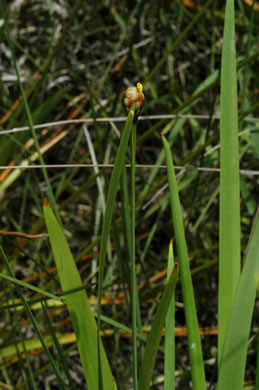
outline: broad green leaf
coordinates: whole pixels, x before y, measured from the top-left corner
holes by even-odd
[[[83,290],[70,294],[72,295],[66,295],[65,299],[71,318],[76,337],[81,360],[89,390],[95,390],[99,388],[98,379],[98,342],[97,337],[100,337],[98,332],[96,323],[85,291]],[[62,290],[66,291],[70,289],[74,289],[82,286],[81,279],[75,263],[65,237],[47,201],[44,201],[44,215],[52,249],[57,268]],[[104,390],[114,390],[114,382],[109,365],[101,340],[100,341],[100,348],[101,366],[103,386]]]

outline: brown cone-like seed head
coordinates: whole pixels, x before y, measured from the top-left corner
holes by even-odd
[[[138,82],[136,87],[130,87],[125,90],[122,95],[122,100],[123,104],[127,111],[131,109],[134,104],[135,106],[135,112],[134,117],[137,118],[142,108],[144,102],[143,85],[139,82]]]

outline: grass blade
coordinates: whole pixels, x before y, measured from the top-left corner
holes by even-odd
[[[131,131],[134,117],[134,108],[129,111],[128,117],[123,130],[113,169],[108,191],[107,199],[102,231],[100,252],[99,259],[98,289],[98,311],[97,322],[98,328],[100,331],[101,300],[102,294],[105,262],[109,233],[111,225],[116,196],[120,180],[122,169],[124,164],[127,147]]]
[[[242,390],[245,372],[245,366],[247,354],[248,341],[252,318],[256,295],[256,290],[258,285],[259,265],[259,208],[250,242],[244,267],[241,276],[234,302],[229,325],[226,336],[219,367],[219,377],[217,390],[230,390],[228,389]]]
[[[175,390],[175,300],[173,296],[169,306],[168,311],[166,318],[165,335],[165,367],[164,372],[165,377],[164,386],[164,390]],[[171,273],[174,266],[174,262],[173,245],[171,240],[169,247],[168,262],[168,273],[167,271],[168,278]]]
[[[31,310],[18,284],[15,284],[16,289],[19,296],[21,300],[33,326],[43,348],[48,358],[50,364],[53,370],[54,371],[60,387],[60,389],[65,389],[65,386],[57,366],[48,348],[44,338],[31,311]],[[7,258],[1,246],[0,249],[0,255],[3,260],[8,271],[11,276],[15,279],[14,274],[10,266]]]
[[[207,9],[211,3],[212,1],[213,0],[208,0],[198,13],[194,16],[192,20],[182,33],[180,34],[174,42],[167,50],[164,55],[151,71],[149,72],[144,81],[144,83],[146,83],[150,81],[160,68],[166,61],[169,55],[176,49],[186,36],[191,29],[198,21]]]
[[[152,326],[150,334],[148,338],[140,371],[139,382],[139,389],[144,390],[148,390],[151,382],[156,357],[161,337],[162,331],[164,325],[167,312],[173,296],[176,284],[178,277],[178,264],[175,264],[169,280],[166,286],[160,303],[159,304]]]
[[[82,290],[66,296],[66,301],[76,335],[80,356],[89,390],[95,390],[99,388],[98,377],[98,347],[97,326],[85,291]],[[47,201],[44,201],[44,215],[49,235],[51,246],[56,264],[61,285],[63,291],[80,287],[83,285],[75,263],[65,237]],[[105,385],[103,389],[114,390],[114,384],[111,372],[106,355],[100,339],[100,352],[102,380]]]
[[[169,145],[163,134],[162,135],[162,139],[164,147],[167,167],[172,216],[178,257],[179,261],[181,282],[186,320],[188,335],[188,341],[191,367],[193,390],[204,390],[206,389],[204,368],[202,351],[195,303],[194,294],[191,276],[184,230],[183,220],[181,212],[181,207],[179,198],[177,182],[171,153]]]
[[[221,146],[220,155],[220,229],[219,236],[220,240],[219,247],[219,286],[218,321],[218,360],[219,366],[225,337],[229,322],[236,290],[240,275],[240,195],[239,172],[238,131],[237,92],[236,60],[235,41],[235,29],[234,0],[227,0],[226,5],[224,32],[222,55],[221,84],[221,108],[220,131],[220,142]]]
[[[101,300],[103,273],[104,275],[104,269],[106,252],[109,234],[115,202],[116,195],[118,188],[119,183],[122,169],[124,162],[129,138],[131,131],[134,116],[134,112],[130,111],[121,137],[120,143],[116,157],[111,179],[110,182],[108,192],[104,219],[101,240],[101,244],[99,260],[99,267],[98,290],[98,299]]]
[[[12,61],[16,74],[19,87],[23,98],[24,106],[29,125],[38,155],[38,158],[41,165],[45,165],[44,159],[40,150],[40,146],[34,126],[32,117],[24,88],[21,79],[13,47],[10,35],[4,7],[3,3],[0,1],[0,9],[5,21],[4,28],[10,50]],[[48,190],[48,195],[58,218],[60,217],[58,213],[55,199],[50,182],[47,171],[47,170],[44,166],[42,169],[43,176],[47,186]]]
[[[255,386],[255,390],[259,390],[259,338],[257,334],[257,352],[256,367],[256,377]]]
[[[41,304],[42,309],[46,319],[46,323],[47,323],[53,343],[55,346],[56,351],[58,358],[66,376],[66,378],[69,384],[70,390],[75,390],[75,387],[68,366],[64,353],[64,351],[60,343],[59,342],[57,335],[51,321],[51,318],[48,311],[48,307],[46,302],[42,301]]]
[[[40,288],[34,286],[28,283],[22,281],[11,276],[5,275],[7,274],[0,273],[0,278],[6,279],[6,280],[10,281],[15,284],[29,289],[35,292],[45,296],[49,298],[59,302],[64,303],[64,300],[61,298]]]

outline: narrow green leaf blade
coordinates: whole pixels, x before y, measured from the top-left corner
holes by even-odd
[[[173,296],[169,306],[166,318],[165,335],[165,363],[164,374],[165,378],[164,383],[164,390],[175,390],[175,300]],[[168,262],[168,273],[167,271],[168,278],[171,273],[174,266],[174,262],[173,245],[171,240],[169,247]]]
[[[235,42],[235,25],[234,0],[227,0],[226,5],[224,32],[222,55],[221,82],[221,97],[220,140],[220,166],[221,170],[220,175],[220,198],[219,265],[219,296],[218,319],[218,361],[220,365],[221,355],[225,337],[229,322],[236,290],[240,275],[240,194],[239,171],[238,130],[237,93],[236,59]]]
[[[151,331],[148,338],[140,371],[139,382],[139,389],[144,390],[148,390],[151,382],[152,376],[158,349],[163,327],[165,322],[166,315],[174,293],[176,284],[178,277],[178,271],[179,269],[178,264],[175,264],[169,280],[165,288],[154,319],[152,326]]]
[[[257,336],[257,351],[256,366],[255,383],[255,390],[259,390],[259,339]]]
[[[248,345],[248,341],[257,289],[259,276],[259,213],[258,211],[256,222],[250,242],[244,267],[241,276],[234,302],[231,316],[222,353],[221,361],[219,367],[219,377],[217,390],[230,390],[228,389],[242,390],[245,372],[245,367]]]
[[[134,104],[129,112],[128,117],[121,135],[120,144],[118,149],[110,182],[108,192],[105,211],[102,231],[99,261],[98,288],[98,302],[97,323],[98,329],[100,329],[101,315],[101,301],[103,286],[103,282],[106,256],[107,246],[109,235],[112,219],[113,212],[115,204],[116,196],[120,180],[122,169],[124,165],[125,157],[129,139],[131,132],[133,123],[134,115]],[[101,385],[100,390],[103,389]]]
[[[18,283],[15,283],[15,285],[16,289],[25,309],[31,322],[43,348],[48,358],[50,364],[53,369],[53,370],[56,375],[60,388],[60,389],[64,389],[64,383],[56,363],[53,358],[45,342],[45,340],[42,334],[34,316],[26,299],[22,292]],[[13,279],[15,279],[14,274],[6,256],[1,246],[0,248],[0,256],[5,264],[6,268]]]
[[[121,138],[113,169],[108,191],[107,199],[102,231],[100,252],[99,261],[98,289],[98,306],[100,306],[101,299],[102,293],[102,283],[103,279],[107,246],[114,207],[121,174],[125,159],[126,152],[129,139],[132,127],[134,116],[134,108],[132,108],[129,113]]]
[[[63,299],[59,297],[54,294],[47,292],[49,291],[44,291],[43,289],[36,287],[26,282],[24,282],[11,276],[1,273],[0,274],[0,278],[2,278],[16,284],[17,285],[27,288],[35,292],[43,295],[51,299],[53,299],[56,301],[63,303],[64,301]]]
[[[193,390],[205,390],[206,388],[204,368],[203,359],[200,336],[193,288],[188,256],[187,247],[185,237],[183,221],[176,177],[171,152],[169,145],[163,134],[162,135],[162,139],[164,147],[167,167],[168,179],[170,195],[170,201],[175,238],[180,269],[181,284],[182,288],[186,321],[191,368]]]
[[[86,293],[82,290],[66,296],[65,300],[72,320],[74,330],[76,334],[79,352],[89,390],[94,390],[98,389],[98,337],[97,327]],[[44,201],[44,215],[49,235],[51,246],[56,264],[61,285],[63,291],[81,287],[82,285],[81,279],[65,237],[47,201]],[[108,361],[100,339],[100,349],[102,376],[105,390],[114,390],[114,383]]]

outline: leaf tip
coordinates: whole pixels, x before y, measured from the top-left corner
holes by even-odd
[[[46,207],[50,207],[50,206],[47,199],[45,198],[43,202],[43,206]]]

